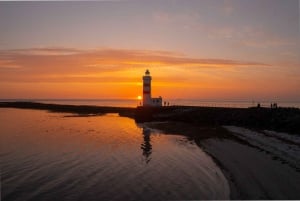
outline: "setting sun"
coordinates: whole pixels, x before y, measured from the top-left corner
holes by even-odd
[[[140,95],[138,96],[137,97],[138,100],[142,100],[142,98]]]

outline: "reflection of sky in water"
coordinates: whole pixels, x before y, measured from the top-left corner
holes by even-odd
[[[219,168],[213,162],[202,150],[182,136],[170,135],[165,135],[142,125],[136,125],[132,119],[112,115],[88,117],[64,117],[66,114],[50,113],[42,111],[10,109],[0,109],[1,139],[2,194],[7,200],[23,200],[43,197],[43,200],[52,200],[58,197],[64,197],[68,200],[78,199],[93,200],[105,199],[126,200],[130,199],[141,200],[182,199],[228,199],[229,191],[227,182]]]

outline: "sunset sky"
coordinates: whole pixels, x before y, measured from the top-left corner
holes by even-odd
[[[84,98],[135,98],[142,94],[142,76],[146,69],[150,70],[153,82],[152,87],[153,96],[160,95],[167,99],[176,98],[231,100],[287,100],[300,101],[300,56],[299,0],[293,0],[152,0],[109,0],[107,1],[77,2],[0,2],[0,98]]]

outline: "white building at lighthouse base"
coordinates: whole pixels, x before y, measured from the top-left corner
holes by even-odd
[[[160,96],[157,98],[151,98],[152,103],[150,104],[153,106],[162,106],[162,97]]]

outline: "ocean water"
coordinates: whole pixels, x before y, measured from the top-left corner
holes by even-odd
[[[16,201],[37,200],[49,201],[58,200],[144,200],[229,199],[230,190],[228,183],[221,170],[207,154],[192,141],[183,136],[175,135],[167,135],[157,130],[153,130],[142,124],[137,124],[131,119],[112,114],[101,116],[88,117],[62,113],[50,113],[45,111],[13,109],[0,109],[1,144],[0,149],[1,181],[1,198],[6,201],[12,200]]]
[[[248,101],[216,100],[211,100],[189,99],[167,99],[163,100],[170,105],[178,105],[195,106],[218,107],[224,107],[245,108],[257,106],[258,102],[263,107],[270,107],[270,104],[276,102],[279,107],[289,107],[300,108],[300,101],[268,101],[264,100],[260,101]],[[129,107],[135,107],[140,105],[142,101],[135,99],[2,99],[1,101],[32,101],[46,103],[62,104],[81,105],[87,105],[106,106]]]

